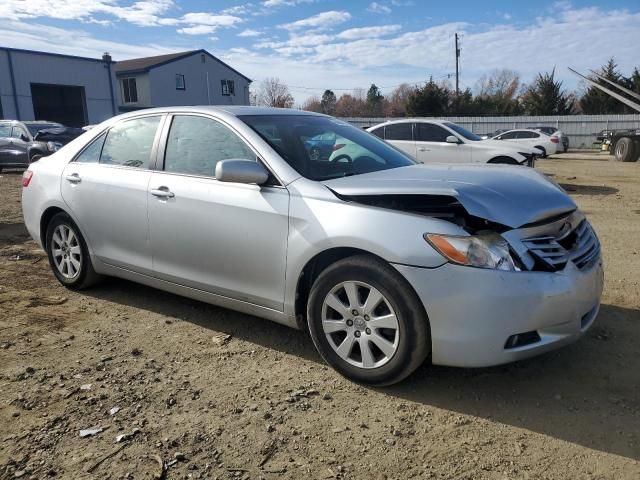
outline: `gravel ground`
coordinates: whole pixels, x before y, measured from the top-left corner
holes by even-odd
[[[78,294],[61,288],[50,272],[45,256],[29,238],[21,222],[19,172],[0,175],[0,478],[234,478],[387,479],[424,478],[453,479],[640,479],[640,164],[565,159],[540,161],[537,168],[551,175],[571,193],[593,222],[602,240],[606,271],[606,285],[601,313],[589,333],[576,344],[538,358],[490,369],[453,369],[426,365],[400,385],[383,389],[366,388],[346,381],[323,364],[306,334],[258,319],[120,280],[108,280],[95,288]]]

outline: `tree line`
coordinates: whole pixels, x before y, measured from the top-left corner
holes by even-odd
[[[342,117],[464,116],[560,115],[583,114],[609,114],[638,113],[593,86],[588,86],[581,92],[571,92],[564,88],[562,82],[556,78],[555,70],[538,74],[530,85],[523,84],[518,73],[504,68],[481,77],[473,91],[469,88],[457,93],[446,80],[438,82],[432,78],[420,86],[404,83],[398,86],[389,95],[384,95],[376,85],[372,84],[368,90],[360,89],[337,96],[332,90],[326,89],[321,97],[312,96],[301,105],[301,109]],[[277,78],[269,78],[261,83],[256,93],[252,95],[252,104],[285,108],[294,108],[295,100],[287,85]],[[598,72],[603,77],[640,94],[640,69],[635,67],[630,76],[623,75],[612,57]],[[611,87],[593,75],[592,80],[606,87]]]

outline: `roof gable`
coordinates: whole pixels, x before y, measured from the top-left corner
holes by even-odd
[[[198,54],[205,54],[212,59],[244,78],[249,82],[253,81],[204,49],[196,50],[156,56],[139,58],[121,61],[116,62],[114,69],[117,74],[133,73],[142,72],[147,72],[154,68],[162,66],[172,62]]]

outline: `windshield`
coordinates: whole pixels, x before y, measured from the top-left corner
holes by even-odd
[[[60,124],[55,123],[43,124],[42,123],[34,124],[25,123],[26,126],[30,132],[32,136],[36,136],[34,135],[41,130],[53,128],[58,128],[63,126]]]
[[[453,130],[457,133],[465,138],[465,139],[473,141],[480,141],[482,140],[479,136],[456,124],[449,122],[444,122],[444,125]]]
[[[286,162],[304,177],[314,180],[324,180],[413,165],[416,163],[403,153],[371,134],[335,118],[307,115],[258,115],[239,117],[275,149]]]

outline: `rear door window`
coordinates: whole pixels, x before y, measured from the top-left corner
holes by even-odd
[[[75,160],[76,162],[87,163],[97,163],[99,162],[106,134],[102,134],[80,153],[80,154]]]
[[[380,127],[375,129],[370,132],[380,138],[384,139],[384,127]]]
[[[139,168],[149,168],[150,157],[156,133],[161,117],[159,116],[153,116],[123,121],[111,128],[107,134],[100,158],[100,164],[116,165]]]
[[[426,142],[446,142],[446,138],[451,135],[448,131],[441,127],[437,125],[428,123],[416,123],[417,131],[416,140]]]
[[[385,140],[400,140],[409,141],[413,140],[412,127],[411,123],[406,122],[404,123],[391,124],[385,126]]]

